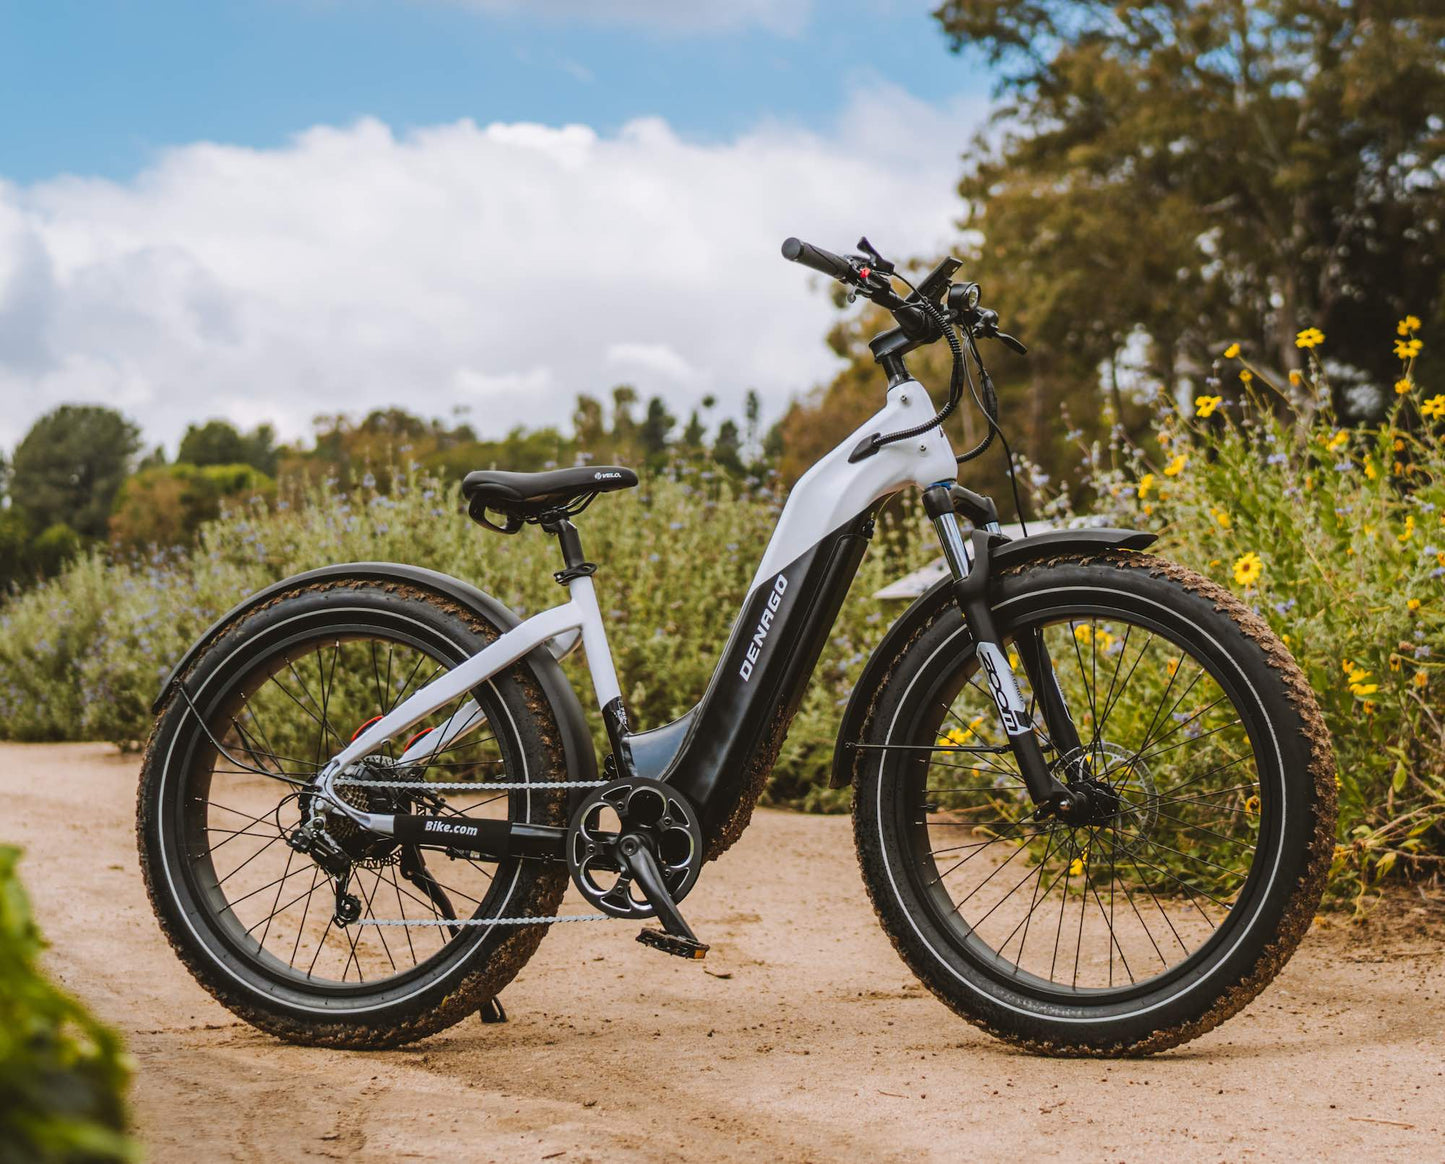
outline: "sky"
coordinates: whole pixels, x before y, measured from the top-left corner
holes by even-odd
[[[709,393],[734,414],[747,387],[758,388],[770,419],[837,365],[821,341],[833,314],[816,278],[777,257],[788,234],[844,251],[864,232],[887,254],[934,254],[955,239],[961,155],[988,110],[990,78],[977,61],[949,53],[926,4],[903,0],[244,0],[0,0],[0,432],[0,448],[11,448],[37,416],[63,402],[110,403],[172,450],[187,423],[217,416],[303,438],[316,414],[400,404],[429,416],[463,411],[481,433],[498,436],[516,424],[568,423],[574,395],[628,382],[684,415]]]

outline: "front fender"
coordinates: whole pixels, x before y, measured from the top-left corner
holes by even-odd
[[[847,745],[862,739],[870,710],[904,648],[931,620],[939,610],[953,602],[952,579],[945,577],[931,586],[894,622],[870,657],[850,697],[839,728],[828,786],[839,789],[853,783],[858,752]],[[989,568],[993,576],[1017,565],[1059,554],[1102,549],[1144,549],[1158,537],[1151,532],[1113,528],[1083,528],[1052,530],[998,544],[992,549]]]
[[[505,633],[520,623],[518,616],[498,600],[466,582],[438,572],[406,564],[368,562],[333,565],[297,574],[249,595],[209,627],[165,677],[152,709],[158,713],[173,685],[184,674],[195,657],[237,619],[268,602],[275,595],[300,584],[355,578],[382,584],[403,584],[433,591],[461,604]],[[570,780],[597,780],[596,755],[583,711],[574,690],[551,653],[544,647],[537,647],[520,662],[528,668],[550,704],[562,734],[566,764]]]

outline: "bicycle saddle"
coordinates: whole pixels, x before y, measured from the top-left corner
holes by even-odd
[[[484,509],[518,520],[535,519],[550,511],[569,508],[600,493],[635,487],[639,483],[635,471],[624,467],[592,465],[529,473],[486,470],[470,472],[462,481],[462,493],[475,520]]]

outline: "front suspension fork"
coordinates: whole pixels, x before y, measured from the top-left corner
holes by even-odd
[[[988,597],[992,543],[1002,538],[990,502],[982,528],[976,528],[972,534],[973,552],[970,556],[955,513],[953,493],[958,487],[939,482],[923,492],[924,504],[937,532],[953,579],[953,593],[975,641],[980,667],[1027,789],[1041,815],[1058,815],[1065,818],[1088,810],[1088,795],[1058,780],[1043,755],[1036,728],[999,638]],[[1019,645],[1021,658],[1058,755],[1072,760],[1082,754],[1078,733],[1057,682],[1041,633],[1027,633]]]

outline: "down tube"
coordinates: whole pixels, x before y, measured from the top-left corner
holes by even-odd
[[[759,585],[748,596],[701,703],[689,735],[664,777],[686,794],[698,808],[707,857],[711,859],[737,839],[759,797],[873,532],[873,513],[871,509],[830,534]]]

